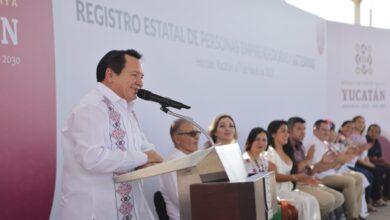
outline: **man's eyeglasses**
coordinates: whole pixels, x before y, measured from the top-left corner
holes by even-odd
[[[177,135],[187,135],[193,137],[195,137],[201,133],[200,131],[194,130],[193,131],[185,132],[178,132]]]

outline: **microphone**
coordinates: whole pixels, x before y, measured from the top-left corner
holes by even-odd
[[[137,97],[138,97],[145,100],[156,102],[160,104],[164,107],[172,107],[178,109],[184,108],[186,109],[190,109],[191,107],[181,103],[173,100],[169,98],[160,96],[151,92],[147,90],[141,89],[139,89],[137,93]]]

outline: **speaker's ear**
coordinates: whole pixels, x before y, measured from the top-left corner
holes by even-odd
[[[105,72],[105,76],[104,80],[109,83],[112,83],[113,81],[113,72],[111,68],[107,68]]]

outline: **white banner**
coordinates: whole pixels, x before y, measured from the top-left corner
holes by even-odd
[[[311,124],[326,113],[326,40],[326,21],[287,5],[282,1],[251,0],[247,1],[218,0],[210,1],[203,0],[191,1],[170,0],[166,1],[98,0],[72,0],[66,1],[54,0],[57,92],[57,111],[58,131],[72,108],[85,93],[96,85],[96,66],[101,57],[110,50],[133,48],[144,54],[143,65],[145,74],[144,87],[154,92],[183,102],[193,108],[179,112],[192,117],[204,127],[208,127],[213,117],[222,113],[231,114],[236,121],[239,137],[239,144],[242,146],[250,129],[257,126],[266,127],[272,119],[284,119],[298,115],[303,117]],[[165,156],[169,154],[173,147],[169,135],[169,127],[174,118],[161,112],[157,104],[137,100],[136,109],[140,123],[149,140],[157,145],[157,150]],[[57,215],[56,204],[60,190],[62,163],[62,149],[58,141],[58,164],[56,196],[52,214],[53,219]],[[146,182],[146,194],[152,208],[152,195],[157,189],[154,177]]]
[[[390,127],[390,114],[389,99],[390,79],[389,75],[390,71],[390,63],[388,59],[390,48],[390,31],[329,22],[327,35],[328,43],[328,111],[330,118],[336,119],[340,123],[345,120],[350,120],[356,115],[363,115],[366,119],[367,126],[371,123],[378,123],[382,128],[383,135],[389,137]]]

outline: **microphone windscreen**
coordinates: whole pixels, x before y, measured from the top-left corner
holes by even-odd
[[[149,100],[150,98],[151,92],[147,90],[141,89],[140,88],[137,92],[137,97],[145,100]]]

